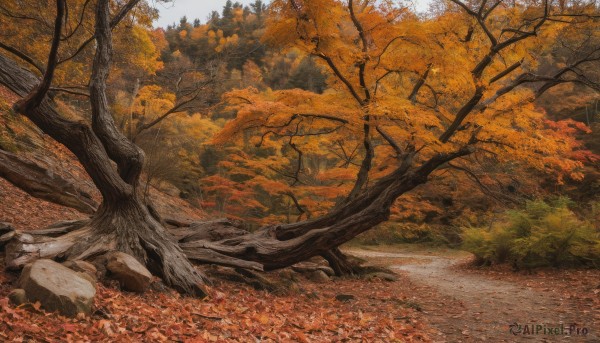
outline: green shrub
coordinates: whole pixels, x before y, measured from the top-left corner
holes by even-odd
[[[588,266],[600,268],[600,233],[591,222],[581,220],[569,209],[570,201],[564,197],[551,202],[533,201],[527,203],[525,209],[517,211],[509,211],[499,223],[494,224],[487,228],[468,228],[464,230],[462,236],[464,249],[473,253],[478,264],[485,265],[511,262],[517,268],[532,268],[546,266],[556,267],[573,266]]]

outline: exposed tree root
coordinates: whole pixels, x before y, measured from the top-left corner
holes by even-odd
[[[263,290],[275,293],[285,293],[286,290],[283,284],[281,284],[280,280],[274,281],[269,277],[247,269],[220,267],[215,266],[207,269],[207,273],[211,278],[224,280],[249,285],[257,290]]]
[[[230,220],[226,218],[221,218],[212,220],[192,223],[186,225],[180,222],[170,219],[165,222],[170,223],[177,223],[169,232],[176,238],[178,242],[188,242],[200,240],[215,241],[237,237],[248,234],[249,232],[240,228],[241,224]]]
[[[328,251],[322,255],[328,262],[330,266],[334,271],[335,275],[338,276],[356,275],[358,272],[360,267],[346,256],[337,248],[333,248]]]
[[[98,214],[88,221],[63,222],[43,230],[24,232],[18,232],[6,246],[6,267],[10,269],[20,269],[26,264],[40,258],[49,258],[59,260],[89,260],[112,251],[119,251],[132,255],[145,264],[152,273],[162,278],[166,284],[182,292],[203,297],[208,294],[204,286],[209,280],[193,267],[182,250],[162,226],[157,222],[144,210],[135,206],[125,206],[107,211],[100,210]]]

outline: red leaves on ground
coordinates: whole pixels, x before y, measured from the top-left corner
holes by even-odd
[[[23,305],[16,308],[8,303],[6,296],[10,289],[6,275],[2,275],[2,285],[0,303],[0,341],[20,341],[30,339],[49,342],[102,341],[126,342],[138,341],[168,342],[173,341],[196,342],[253,342],[257,341],[294,342],[362,341],[371,342],[420,342],[429,341],[426,327],[422,323],[417,312],[402,305],[401,282],[388,283],[379,281],[349,280],[338,280],[323,284],[304,283],[300,292],[285,296],[279,296],[229,283],[218,284],[208,300],[183,297],[174,292],[162,293],[150,291],[143,295],[122,292],[99,285],[94,314],[90,317],[71,319],[37,310],[30,305]],[[355,295],[355,300],[344,302],[335,301],[335,295],[340,293]]]

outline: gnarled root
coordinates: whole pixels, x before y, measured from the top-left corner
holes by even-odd
[[[358,275],[360,268],[360,266],[345,255],[341,251],[339,248],[332,248],[322,255],[322,256],[329,264],[332,269],[333,269],[336,276],[341,276]]]
[[[164,228],[145,211],[138,206],[120,206],[109,211],[101,209],[93,218],[87,221],[67,222],[38,231],[18,232],[6,246],[6,268],[11,269],[20,269],[26,264],[41,258],[47,258],[59,260],[79,260],[92,259],[111,251],[119,251],[132,255],[145,265],[155,275],[159,276],[168,285],[182,292],[202,297],[208,295],[204,286],[209,280],[193,267],[182,250]]]

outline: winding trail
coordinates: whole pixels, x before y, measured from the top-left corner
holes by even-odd
[[[394,270],[406,275],[410,281],[408,285],[415,293],[413,301],[419,304],[429,321],[440,332],[434,342],[564,342],[600,342],[596,328],[592,328],[589,334],[584,337],[566,334],[571,323],[585,323],[585,319],[578,317],[577,309],[571,307],[562,299],[557,299],[555,295],[545,293],[520,284],[494,279],[483,275],[468,273],[452,266],[465,261],[463,257],[451,257],[428,255],[416,253],[393,253],[351,249],[346,251],[355,256],[383,264]],[[544,325],[549,328],[564,325],[564,334],[554,335],[535,334],[537,335],[512,334],[508,326],[513,323],[535,325]]]

